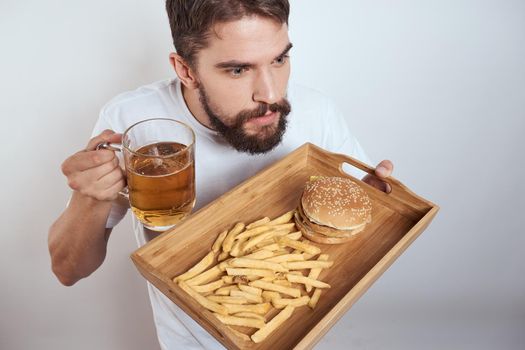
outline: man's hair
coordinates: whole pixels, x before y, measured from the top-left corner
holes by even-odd
[[[189,65],[194,66],[197,52],[207,47],[207,40],[211,29],[217,23],[235,21],[247,16],[259,16],[272,19],[281,24],[288,24],[289,10],[289,4],[288,0],[166,0],[166,8],[170,24],[174,45],[177,52]]]

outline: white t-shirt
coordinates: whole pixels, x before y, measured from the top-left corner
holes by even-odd
[[[113,99],[103,108],[93,131],[93,136],[97,135],[107,128],[121,133],[132,124],[151,117],[167,117],[180,120],[194,129],[196,137],[195,154],[196,200],[195,211],[302,145],[307,141],[332,152],[346,154],[369,164],[371,163],[358,142],[350,132],[343,116],[327,98],[314,90],[290,83],[287,97],[291,104],[292,111],[288,116],[288,126],[281,143],[270,152],[260,155],[252,155],[236,151],[216,132],[205,127],[194,118],[184,101],[179,79],[170,79],[141,87],[136,90],[121,94]],[[192,319],[152,285],[148,283],[148,289],[161,349],[224,349],[218,342]],[[127,203],[120,201],[114,203],[106,227],[113,227],[124,217],[128,208]],[[146,239],[142,225],[134,218],[134,231],[139,245],[146,244]],[[360,179],[365,174],[356,168],[345,169]]]

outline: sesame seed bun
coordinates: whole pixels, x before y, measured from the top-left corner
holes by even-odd
[[[314,224],[320,225],[338,230],[356,230],[364,228],[365,225],[371,221],[372,204],[366,192],[356,183],[347,178],[337,177],[319,177],[314,180],[307,182],[301,200],[301,204],[304,215]]]

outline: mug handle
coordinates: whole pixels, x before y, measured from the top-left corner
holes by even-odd
[[[98,150],[103,149],[118,152],[122,152],[122,145],[113,143],[105,142],[97,145],[95,149]],[[119,191],[119,194],[129,200],[129,190],[127,186],[123,189],[124,190]]]

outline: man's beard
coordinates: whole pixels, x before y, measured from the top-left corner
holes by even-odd
[[[287,116],[291,110],[290,102],[283,98],[280,102],[273,104],[260,103],[259,107],[252,110],[244,110],[240,112],[233,118],[234,124],[230,126],[226,125],[216,113],[212,109],[210,105],[209,99],[202,84],[200,84],[199,91],[201,104],[208,116],[211,124],[214,129],[221,134],[228,143],[238,151],[245,152],[252,154],[259,154],[268,152],[276,147],[281,142],[287,126]],[[262,116],[269,111],[279,113],[279,120],[277,126],[271,125],[263,126],[258,134],[252,135],[247,135],[243,128],[245,123],[254,118]]]

